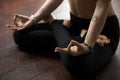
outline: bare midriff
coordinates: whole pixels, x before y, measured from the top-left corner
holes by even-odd
[[[74,15],[81,18],[85,18],[88,19],[92,18],[96,5],[97,0],[69,0],[70,8],[70,12]],[[116,14],[115,13],[113,9],[112,4],[111,4],[109,8],[108,16],[112,16]]]

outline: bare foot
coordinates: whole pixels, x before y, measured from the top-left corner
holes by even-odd
[[[88,30],[83,29],[80,34],[81,37],[83,37],[87,31]]]
[[[106,38],[108,37],[104,35],[99,35],[97,38],[96,42],[101,46],[103,47],[105,44],[109,44],[110,43],[110,39]]]
[[[104,35],[99,35],[96,40],[96,41],[99,45],[103,47],[105,44],[109,44],[110,43],[110,39],[108,39],[108,37]],[[80,34],[81,37],[83,37],[87,31],[88,30],[83,29]]]

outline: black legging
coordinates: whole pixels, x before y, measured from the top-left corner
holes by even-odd
[[[14,34],[14,38],[17,45],[22,48],[27,49],[36,49],[43,50],[41,49],[48,51],[48,49],[53,51],[55,47],[58,44],[59,47],[67,47],[70,41],[74,39],[75,40],[81,43],[84,41],[84,38],[81,38],[79,35],[81,30],[84,29],[88,29],[89,23],[90,23],[90,19],[82,19],[75,16],[71,14],[71,25],[72,25],[69,30],[64,26],[62,25],[63,21],[61,20],[56,20],[50,25],[47,23],[42,23],[38,25],[35,25],[25,30],[21,31],[15,31]],[[103,34],[107,36],[111,40],[110,44],[107,44],[103,47],[100,46],[96,43],[93,49],[93,52],[89,54],[89,53],[85,55],[76,56],[76,57],[69,54],[60,53],[62,63],[63,63],[65,67],[72,75],[80,77],[81,75],[81,77],[89,75],[95,72],[103,66],[112,56],[115,52],[118,45],[119,39],[119,26],[118,21],[116,16],[112,16],[107,18],[105,26],[101,34]],[[54,37],[53,35],[54,33]],[[55,40],[54,38],[55,36]]]
[[[51,27],[49,24],[50,23],[42,23],[38,24],[35,24],[29,28],[28,28],[24,30],[19,31],[15,30],[13,33],[14,40],[16,44],[17,44],[19,48],[27,51],[39,51],[46,52],[50,51],[50,52],[52,51],[53,52],[55,46],[57,46],[56,41],[55,41]]]

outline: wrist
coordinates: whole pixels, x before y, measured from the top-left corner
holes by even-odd
[[[88,48],[90,52],[93,52],[93,47],[86,43],[83,43],[83,45],[84,45]]]
[[[33,24],[37,23],[37,20],[34,15],[31,15],[30,18],[32,20]]]

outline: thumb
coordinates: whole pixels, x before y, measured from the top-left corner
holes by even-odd
[[[59,52],[66,53],[68,52],[67,48],[63,48],[57,47],[55,48],[55,52]]]

